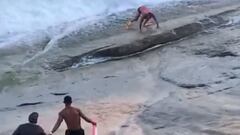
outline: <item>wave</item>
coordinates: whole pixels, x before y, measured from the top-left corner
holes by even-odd
[[[11,36],[15,34],[20,33],[32,31],[40,29],[44,29],[50,26],[55,26],[63,23],[93,16],[101,14],[110,14],[116,12],[122,11],[131,8],[133,8],[142,4],[150,4],[162,2],[168,0],[129,0],[125,1],[113,0],[71,0],[72,1],[66,0],[17,0],[19,1],[13,0],[1,0],[0,3],[1,12],[0,13],[0,25],[1,27],[0,36],[7,35]]]
[[[0,49],[8,47],[10,51],[12,47],[22,47],[35,46],[40,44],[40,47],[44,49],[42,53],[44,53],[53,47],[59,40],[76,33],[82,32],[86,28],[90,29],[91,32],[93,30],[89,28],[104,27],[104,24],[112,22],[99,22],[101,20],[105,20],[104,18],[112,15],[113,14],[122,12],[126,13],[127,9],[135,9],[141,5],[156,5],[160,3],[176,1],[185,1],[183,0],[130,0],[126,1],[112,0],[93,0],[89,1],[79,0],[34,0],[36,1],[28,0],[1,0],[0,3],[1,12],[0,13],[0,24],[1,28],[0,33]],[[85,32],[80,35],[86,37]],[[135,10],[131,10],[131,13],[129,15],[133,15],[132,12]],[[93,27],[87,27],[89,26],[95,26]],[[4,53],[8,54],[7,52]]]

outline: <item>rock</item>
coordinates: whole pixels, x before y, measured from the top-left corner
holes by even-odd
[[[64,57],[65,59],[64,61],[56,62],[51,64],[51,68],[54,70],[61,72],[66,70],[73,66],[74,64],[78,64],[78,67],[85,66],[84,62],[87,61],[94,61],[94,59],[103,58],[108,58],[98,61],[93,62],[90,64],[94,64],[106,61],[120,59],[142,53],[147,50],[149,50],[157,47],[161,47],[162,44],[166,44],[167,43],[176,41],[186,37],[191,36],[197,33],[202,31],[204,29],[216,26],[220,26],[220,25],[228,22],[222,18],[221,15],[225,14],[225,12],[219,14],[211,16],[208,18],[203,19],[198,22],[195,22],[184,25],[174,29],[172,31],[153,35],[144,38],[133,42],[128,44],[124,44],[119,46],[107,46],[93,50],[77,56],[69,57]],[[215,53],[209,56],[212,57],[220,57],[233,56],[237,56],[237,55],[231,52],[223,52],[219,53]],[[202,54],[201,53],[200,51],[198,55]]]

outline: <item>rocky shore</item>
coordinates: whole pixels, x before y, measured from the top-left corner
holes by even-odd
[[[216,1],[212,0],[204,2],[194,1],[187,6],[196,12],[179,14],[169,14],[170,18],[160,24],[160,30],[148,29],[145,34],[140,34],[135,31],[125,31],[118,35],[87,42],[80,46],[73,45],[68,47],[60,44],[48,50],[43,49],[44,55],[36,55],[24,53],[11,55],[5,53],[1,62],[0,97],[0,120],[2,124],[0,128],[0,135],[9,135],[20,124],[25,122],[29,113],[37,110],[40,114],[40,123],[48,133],[52,127],[57,117],[58,111],[63,107],[62,102],[63,95],[72,95],[75,106],[82,108],[85,113],[98,122],[99,134],[104,135],[189,135],[235,135],[239,134],[240,115],[239,97],[240,77],[240,15],[240,8],[239,1]],[[91,130],[90,125],[84,123],[84,128],[88,134]],[[60,129],[56,134],[60,135],[64,134],[65,124]],[[20,63],[14,65],[13,62]],[[206,7],[215,7],[211,9]]]

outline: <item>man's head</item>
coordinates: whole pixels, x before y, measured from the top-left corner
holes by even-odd
[[[146,7],[144,5],[140,5],[137,10],[139,14],[140,13],[141,15],[141,8]]]
[[[38,116],[39,116],[37,112],[33,112],[29,115],[28,119],[30,123],[32,123],[36,124],[38,120]]]
[[[64,102],[66,105],[70,105],[72,102],[72,98],[69,96],[65,96],[64,98]]]
[[[141,9],[140,11],[141,7],[140,6],[137,10],[140,15],[141,13]]]

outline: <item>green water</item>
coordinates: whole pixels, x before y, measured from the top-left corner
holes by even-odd
[[[20,84],[20,80],[16,75],[16,73],[12,72],[7,72],[3,74],[0,79],[0,91],[2,91],[4,87],[6,87],[18,85]]]
[[[24,73],[19,73],[12,71],[7,72],[3,73],[0,77],[0,93],[3,89],[4,91],[4,88],[8,87],[12,87],[20,85],[24,83],[31,83],[37,80],[38,80],[39,77],[39,73],[31,73],[33,74],[26,73],[28,74]]]

